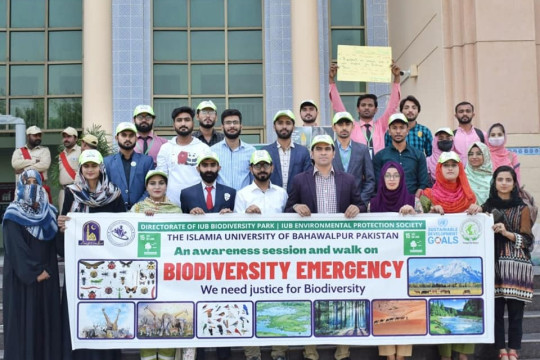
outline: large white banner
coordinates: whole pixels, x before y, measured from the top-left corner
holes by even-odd
[[[104,214],[71,214],[66,233],[66,277],[73,348],[132,348],[327,344],[375,345],[382,344],[493,343],[494,285],[493,219],[483,214],[472,216],[462,214],[403,216],[392,214],[362,214],[350,221],[341,214],[320,214],[304,219],[293,213],[268,216],[236,214],[195,216],[183,215]]]

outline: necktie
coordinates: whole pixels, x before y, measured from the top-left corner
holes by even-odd
[[[212,192],[211,194],[213,187],[211,186],[206,186],[206,188],[205,188],[207,192],[206,201],[206,206],[208,210],[212,210],[213,206],[212,197]]]
[[[366,131],[366,135],[367,145],[369,148],[373,148],[373,144],[372,140],[371,129],[370,131],[371,124],[365,124]]]
[[[146,155],[148,151],[148,137],[144,137],[146,138],[143,138],[143,154],[145,154]]]

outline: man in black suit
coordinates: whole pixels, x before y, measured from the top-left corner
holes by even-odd
[[[216,180],[220,169],[219,160],[216,153],[209,151],[205,151],[197,158],[197,169],[202,179],[201,183],[189,187],[181,191],[180,197],[182,212],[196,215],[208,213],[231,213],[234,209],[236,191],[232,188],[217,183]]]
[[[334,133],[338,136],[335,142],[335,156],[333,160],[333,169],[345,172],[354,176],[363,202],[367,205],[371,198],[375,190],[375,186],[376,182],[374,174],[373,164],[369,152],[369,148],[365,145],[351,140],[351,135],[354,124],[354,120],[351,114],[347,112],[337,112],[332,120]]]

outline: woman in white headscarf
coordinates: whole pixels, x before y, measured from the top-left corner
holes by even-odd
[[[489,196],[492,174],[493,174],[492,165],[489,148],[483,143],[478,141],[471,144],[469,147],[467,156],[468,158],[467,164],[465,168],[465,172],[471,188],[476,196],[476,204],[481,205],[486,201]]]

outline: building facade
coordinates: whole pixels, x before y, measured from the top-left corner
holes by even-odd
[[[475,123],[485,131],[492,123],[503,122],[509,134],[509,145],[520,154],[523,182],[540,197],[540,185],[533,180],[539,176],[539,60],[540,25],[536,21],[540,4],[533,0],[522,0],[516,3],[501,0],[128,0],[0,0],[0,112],[20,116],[30,125],[38,125],[45,130],[44,144],[49,145],[54,155],[60,140],[60,130],[68,125],[81,129],[99,124],[110,133],[119,122],[130,120],[133,108],[139,104],[152,104],[156,112],[158,132],[164,136],[173,135],[170,114],[173,108],[183,105],[196,106],[202,99],[210,99],[217,104],[219,113],[226,108],[239,108],[244,116],[244,139],[252,143],[273,142],[272,116],[279,109],[291,109],[297,114],[301,99],[311,98],[319,103],[321,124],[329,125],[332,114],[328,94],[328,67],[336,58],[337,44],[391,46],[394,58],[403,69],[417,69],[417,76],[402,77],[402,95],[414,94],[423,103],[419,121],[433,129],[443,126],[457,127],[452,108],[459,101],[468,100],[477,105]],[[354,114],[357,95],[366,92],[378,94],[382,110],[389,95],[388,84],[340,82],[338,86],[347,109]],[[14,142],[12,128],[0,128],[0,164],[8,169]],[[3,171],[0,182],[12,181],[12,173]]]

